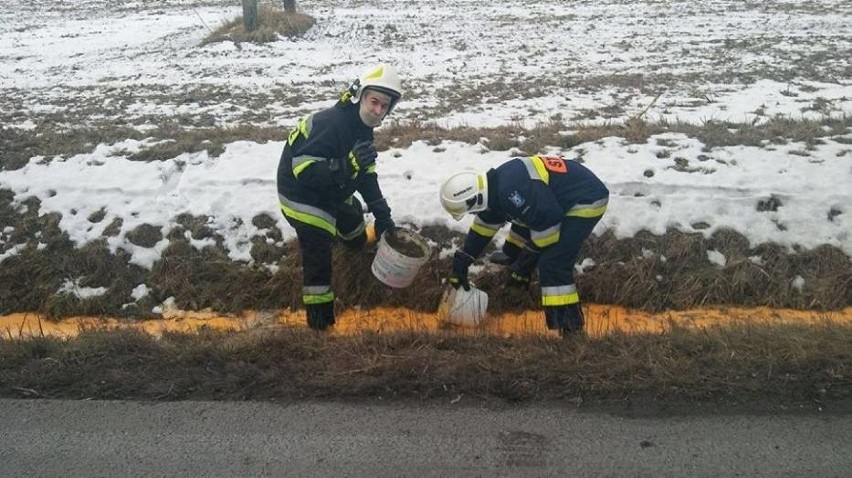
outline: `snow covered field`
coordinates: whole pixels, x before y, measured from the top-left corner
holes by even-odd
[[[300,9],[316,19],[316,26],[302,38],[262,44],[201,43],[219,24],[242,14],[239,1],[145,1],[127,2],[46,0],[38,2],[3,2],[0,7],[0,131],[20,136],[118,126],[146,132],[165,121],[203,127],[280,126],[284,132],[302,115],[330,105],[344,87],[365,67],[380,60],[396,65],[404,81],[405,95],[391,120],[450,128],[518,125],[529,128],[548,121],[564,121],[567,136],[580,126],[617,125],[640,115],[650,123],[764,125],[775,119],[811,122],[823,130],[819,141],[799,141],[792,130],[753,145],[706,146],[699,138],[680,133],[662,133],[637,144],[616,135],[566,149],[554,146],[545,151],[580,158],[606,182],[612,193],[610,207],[597,232],[613,231],[617,237],[630,237],[642,229],[660,235],[670,228],[709,235],[721,228],[735,228],[754,245],[767,242],[810,249],[826,243],[852,255],[852,138],[848,119],[852,114],[852,3],[845,1],[571,1],[299,1]],[[36,155],[21,167],[10,167],[5,158],[16,145],[0,136],[0,190],[12,191],[11,207],[24,210],[27,197],[39,197],[41,213],[60,212],[60,226],[77,245],[102,238],[106,229],[120,217],[120,232],[106,237],[111,250],[129,251],[132,263],[150,268],[170,242],[165,236],[181,213],[208,217],[208,226],[222,236],[231,259],[250,261],[251,238],[265,232],[251,220],[264,213],[275,219],[284,241],[295,236],[278,211],[274,174],[284,135],[279,142],[234,141],[218,157],[202,151],[149,162],[128,160],[130,154],[164,141],[159,137],[95,143],[84,154]],[[436,191],[443,177],[462,167],[484,169],[500,164],[519,151],[494,151],[486,144],[419,142],[379,153],[380,181],[398,222],[466,229],[470,219],[456,224],[440,208]],[[14,256],[39,237],[16,237],[16,223],[0,226],[0,261]],[[150,248],[131,243],[126,234],[144,223],[161,228],[164,237]],[[707,250],[709,260],[724,266],[725,257]]]

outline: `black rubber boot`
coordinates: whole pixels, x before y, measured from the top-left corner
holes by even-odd
[[[319,331],[324,331],[335,323],[334,310],[334,305],[332,301],[327,303],[306,305],[307,324],[311,329]]]
[[[567,320],[565,325],[561,328],[560,333],[563,338],[575,337],[584,335],[584,317],[582,309],[579,303],[567,306]]]
[[[583,334],[584,324],[584,319],[582,309],[579,303],[562,306],[545,307],[545,316],[548,329],[555,330],[559,330],[561,336],[566,337],[573,337]]]

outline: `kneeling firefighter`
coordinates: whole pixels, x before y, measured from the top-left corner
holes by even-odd
[[[442,183],[440,195],[443,208],[458,221],[467,213],[477,214],[462,247],[454,255],[449,283],[455,288],[462,287],[469,291],[468,269],[506,222],[512,222],[512,227],[501,250],[492,255],[492,261],[510,266],[510,285],[528,286],[532,271],[538,266],[542,303],[548,328],[558,330],[565,336],[582,331],[584,324],[579,295],[573,277],[574,266],[581,247],[605,212],[610,192],[596,175],[578,162],[560,157],[536,155],[524,158],[514,158],[485,173],[467,170],[452,175]]]
[[[338,239],[353,249],[361,248],[367,240],[362,204],[353,194],[358,192],[375,219],[375,233],[380,236],[385,231],[392,232],[395,226],[389,206],[380,189],[376,172],[377,151],[373,143],[373,131],[393,109],[402,96],[401,81],[393,66],[381,64],[366,71],[344,92],[334,106],[303,118],[289,135],[281,156],[277,173],[277,185],[281,211],[296,231],[302,256],[303,278],[303,299],[309,327],[322,331],[335,323],[334,294],[331,287],[332,271],[332,243]]]

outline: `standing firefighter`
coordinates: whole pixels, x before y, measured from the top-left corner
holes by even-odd
[[[278,165],[277,178],[280,207],[286,219],[295,229],[299,242],[303,266],[303,297],[309,328],[323,330],[334,324],[334,294],[331,287],[332,271],[332,244],[337,238],[353,249],[361,248],[367,241],[362,204],[353,194],[358,192],[375,219],[375,233],[380,236],[384,231],[392,232],[395,227],[390,208],[379,186],[376,173],[377,152],[373,142],[373,131],[392,110],[401,97],[401,83],[395,68],[384,64],[370,69],[352,83],[334,106],[301,119],[289,136]]]
[[[606,210],[609,192],[605,185],[587,168],[574,161],[555,156],[534,156],[526,158],[515,158],[487,172],[461,171],[449,177],[442,185],[440,195],[443,208],[458,221],[467,213],[475,213],[476,217],[461,249],[455,252],[449,281],[452,287],[469,289],[468,268],[482,252],[500,228],[508,221],[512,226],[502,250],[492,255],[492,261],[509,265],[511,285],[527,286],[533,269],[538,265],[542,303],[548,329],[558,329],[563,336],[581,332],[584,324],[579,295],[574,283],[573,270],[580,248]]]

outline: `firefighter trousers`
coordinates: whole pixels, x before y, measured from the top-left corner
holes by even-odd
[[[602,216],[590,218],[568,216],[563,219],[560,232],[560,240],[555,244],[542,250],[538,265],[543,305],[545,312],[546,324],[549,329],[558,329],[564,332],[580,332],[584,325],[579,295],[574,280],[574,267],[582,246]]]
[[[577,332],[583,329],[584,321],[579,296],[574,281],[574,266],[582,246],[602,216],[590,218],[567,216],[563,219],[560,234],[560,240],[555,244],[543,249],[538,261],[539,280],[542,291],[542,304],[544,308],[547,327],[565,332]],[[529,229],[513,224],[502,250],[511,262],[517,259],[530,237]]]
[[[308,325],[313,329],[322,330],[334,324],[334,294],[332,290],[332,247],[336,240],[341,240],[348,248],[357,249],[363,247],[367,240],[362,204],[353,196],[349,201],[322,210],[333,218],[332,228],[322,227],[285,215],[286,220],[296,231],[302,260],[303,284],[302,298],[306,311]],[[337,234],[332,234],[329,229],[335,230]]]

